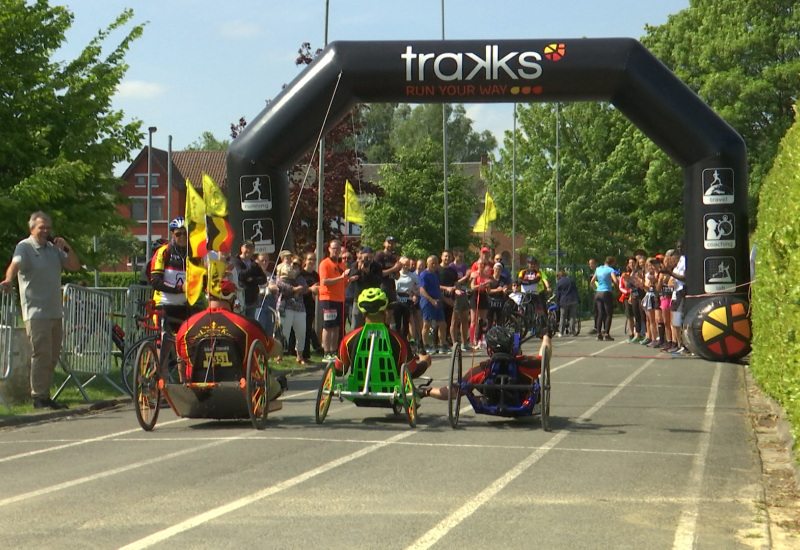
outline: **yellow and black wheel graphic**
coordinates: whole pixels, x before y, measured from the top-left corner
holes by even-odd
[[[736,361],[750,353],[752,334],[747,302],[740,298],[731,296],[712,298],[693,309],[685,320],[685,327],[690,346],[694,352],[705,359],[719,361]]]

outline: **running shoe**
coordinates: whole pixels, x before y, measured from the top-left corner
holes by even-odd
[[[672,353],[674,354],[673,355],[679,356],[688,355],[689,353],[688,349],[684,346],[682,346]]]
[[[437,348],[427,347],[425,349],[426,353],[430,355],[434,355],[437,354]]]
[[[652,341],[648,338],[644,338],[641,342],[640,340],[640,345],[646,346],[647,345]]]
[[[470,347],[466,345],[462,344],[461,347],[460,345],[461,351],[466,351],[464,352],[472,351]]]
[[[442,346],[439,349],[439,354],[443,354],[444,355],[449,354],[451,350],[448,347]]]
[[[603,338],[607,341],[614,341],[615,339],[609,334],[605,334]]]
[[[601,333],[597,333],[597,337],[596,337],[598,341],[603,341],[604,339],[603,334]]]
[[[564,337],[562,336],[564,335],[560,332],[556,332],[555,336],[558,338]]]

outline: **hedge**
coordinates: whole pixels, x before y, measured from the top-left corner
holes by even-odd
[[[800,272],[800,232],[797,219],[797,211],[800,200],[800,127],[796,120],[782,140],[772,168],[761,187],[757,229],[753,240],[757,247],[755,279],[752,285],[753,352],[751,358],[751,370],[760,387],[781,405],[792,425],[796,451],[800,440],[800,343],[797,332],[800,325],[800,284],[797,277]],[[800,104],[795,104],[795,114],[800,108]]]

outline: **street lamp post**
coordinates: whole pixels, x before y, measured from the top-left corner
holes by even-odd
[[[152,252],[152,212],[151,208],[152,204],[152,136],[158,129],[154,126],[148,127],[148,166],[147,183],[146,206],[147,215],[146,228],[146,262],[150,259]]]
[[[447,138],[447,115],[446,104],[442,103],[442,125],[443,137],[442,141],[443,153],[443,186],[444,202],[443,206],[444,212],[444,248],[449,250],[449,233],[448,178]],[[442,39],[445,40],[445,1],[441,0]]]

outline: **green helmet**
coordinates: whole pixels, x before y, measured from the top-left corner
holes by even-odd
[[[379,288],[367,288],[358,296],[357,305],[360,311],[368,315],[375,315],[385,310],[388,305],[388,299],[384,291]]]

